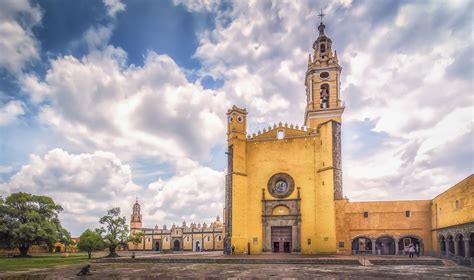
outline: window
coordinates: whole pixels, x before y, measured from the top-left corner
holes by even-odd
[[[369,214],[367,211],[364,211],[363,216],[364,214],[364,218],[368,218]]]
[[[407,217],[411,217],[411,211],[407,210],[406,212],[405,210],[405,216]]]
[[[277,133],[277,139],[281,140],[282,139],[285,137],[285,133],[284,130],[279,130]]]
[[[330,239],[328,237],[324,237],[324,241],[328,241]]]
[[[311,239],[307,239],[307,244],[310,245],[311,245]]]
[[[189,237],[188,236],[186,240],[187,240],[188,243],[189,241]]]
[[[207,239],[207,241],[210,241],[210,236],[208,236]]]
[[[455,203],[455,210],[459,210],[460,209],[460,205],[459,200],[456,200]]]
[[[344,248],[344,241],[339,241],[339,248]]]
[[[323,44],[321,44],[320,47],[322,53],[326,52],[325,51],[325,45]]]
[[[221,241],[222,239],[220,235],[218,237],[218,241]]]

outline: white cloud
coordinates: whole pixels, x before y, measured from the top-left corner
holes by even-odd
[[[214,11],[221,5],[221,1],[219,0],[173,0],[174,5],[182,5],[188,10],[192,12],[210,12]]]
[[[55,149],[50,151],[43,156],[31,155],[27,163],[7,182],[0,184],[0,188],[3,192],[10,193],[20,191],[51,196],[56,202],[63,206],[64,210],[61,216],[64,225],[78,235],[86,227],[97,227],[99,217],[105,214],[108,209],[119,206],[126,214],[136,194],[141,192],[143,188],[133,184],[130,167],[122,163],[118,157],[111,153],[98,151],[91,154],[72,154],[60,149]]]
[[[14,74],[18,74],[22,71],[26,64],[39,58],[39,46],[37,41],[32,32],[33,27],[40,23],[42,14],[39,8],[31,5],[28,0],[8,0],[0,2],[0,7],[0,68],[4,68]]]
[[[47,100],[49,105],[43,106],[39,116],[42,121],[62,133],[66,138],[88,149],[107,149],[127,158],[138,156],[150,156],[173,162],[179,159],[188,157],[196,159],[207,158],[212,147],[225,139],[224,116],[229,103],[219,95],[215,96],[213,91],[204,89],[199,85],[191,83],[187,80],[183,72],[170,57],[151,52],[147,55],[143,66],[126,65],[126,54],[123,50],[109,46],[102,51],[94,51],[80,60],[71,56],[60,57],[51,61],[51,67],[43,81],[31,75],[22,80],[24,88],[36,101]]]
[[[11,123],[15,121],[20,116],[25,114],[24,104],[20,101],[14,100],[7,103],[0,107],[0,126],[6,125]]]
[[[115,18],[115,17],[118,12],[125,11],[126,5],[119,0],[103,0],[104,5],[106,6],[108,15],[113,18]]]
[[[186,161],[178,164],[175,175],[169,179],[163,180],[161,179],[149,185],[149,188],[154,196],[145,209],[145,215],[146,223],[151,224],[150,220],[157,222],[170,224],[180,222],[184,220],[188,222],[209,222],[214,220],[216,215],[222,216],[224,204],[224,172],[214,170],[207,167],[201,166],[194,162]]]
[[[374,126],[358,135],[357,142],[346,141],[344,157],[346,194],[358,200],[428,197],[455,183],[474,169],[467,164],[460,175],[442,174],[448,162],[438,161],[436,167],[424,164],[434,157],[432,151],[457,141],[472,131],[473,91],[472,77],[461,73],[472,73],[472,59],[465,55],[474,43],[466,34],[472,34],[472,17],[466,11],[472,8],[472,3],[465,2],[459,5],[414,3],[367,5],[350,1],[331,2],[325,11],[326,34],[333,39],[333,46],[338,52],[342,67],[342,98],[348,100],[344,118],[343,137],[353,137],[344,132],[352,130],[353,125],[366,119],[374,120]],[[222,89],[232,101],[248,109],[250,130],[255,130],[269,123],[281,120],[301,123],[304,110],[304,75],[308,53],[316,36],[316,12],[309,1],[276,2],[257,1],[253,2],[233,2],[232,9],[217,12],[215,29],[199,34],[200,43],[195,56],[202,60],[204,67],[202,74],[224,79],[225,83]],[[373,140],[378,149],[359,143]],[[466,147],[466,154],[473,154],[474,148],[472,143]],[[371,139],[371,134],[386,135],[382,138]],[[372,196],[359,191],[370,188]],[[450,68],[457,71],[455,75],[449,74]],[[460,15],[452,18],[448,14]],[[423,188],[431,190],[424,193]]]

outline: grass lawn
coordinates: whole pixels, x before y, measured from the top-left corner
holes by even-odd
[[[66,257],[56,253],[52,253],[50,254],[32,254],[33,257],[29,258],[16,258],[0,257],[0,272],[11,271],[26,270],[36,268],[45,268],[62,265],[78,264],[82,263],[86,264],[93,259],[99,257],[93,255],[91,260],[88,259],[87,253],[69,253],[69,256]]]

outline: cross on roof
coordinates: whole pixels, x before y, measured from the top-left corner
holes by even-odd
[[[319,18],[320,16],[320,20],[322,24],[323,18],[326,14],[324,14],[322,8],[320,12],[318,15]]]

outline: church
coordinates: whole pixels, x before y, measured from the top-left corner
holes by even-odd
[[[227,126],[228,162],[225,189],[225,231],[224,250],[228,252],[233,248],[236,254],[260,254],[265,252],[282,253],[299,252],[305,254],[405,254],[412,243],[423,254],[438,254],[462,258],[472,257],[474,252],[474,176],[471,175],[432,200],[361,202],[350,202],[343,194],[341,146],[341,133],[342,117],[345,108],[341,98],[341,66],[331,40],[325,33],[325,26],[322,21],[318,27],[319,35],[313,44],[314,54],[310,54],[304,82],[306,90],[306,108],[304,114],[304,125],[300,126],[280,122],[249,135],[246,126],[248,113],[246,109],[233,106],[227,113]]]

